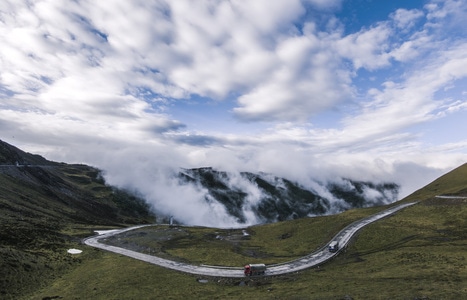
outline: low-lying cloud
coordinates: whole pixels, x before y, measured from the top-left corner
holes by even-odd
[[[59,161],[88,163],[103,169],[109,183],[135,190],[168,214],[176,214],[187,223],[198,223],[208,219],[223,225],[235,222],[216,203],[203,200],[206,193],[202,189],[178,185],[172,177],[181,168],[211,167],[228,172],[264,172],[288,179],[326,193],[314,180],[321,182],[334,178],[396,183],[401,186],[400,197],[404,196],[467,160],[467,136],[462,129],[466,119],[467,37],[464,28],[467,11],[466,2],[461,0],[431,1],[414,9],[398,8],[376,22],[354,29],[339,14],[347,2],[341,0],[213,1],[21,1],[3,0],[0,6],[0,138],[28,151]],[[248,190],[251,204],[259,198],[253,187],[239,181],[231,182]],[[366,195],[378,197],[373,190]]]

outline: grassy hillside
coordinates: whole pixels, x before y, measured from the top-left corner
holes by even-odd
[[[332,261],[319,267],[288,275],[253,279],[237,279],[207,278],[207,283],[199,283],[199,277],[165,269],[121,256],[87,247],[80,247],[85,250],[78,258],[80,263],[58,278],[50,285],[24,299],[36,299],[59,296],[65,299],[176,299],[184,298],[197,299],[239,299],[243,298],[266,299],[467,299],[467,271],[466,267],[467,239],[467,199],[442,199],[433,197],[440,194],[465,195],[467,184],[467,165],[463,165],[406,198],[404,201],[421,201],[416,205],[405,209],[392,216],[372,224],[361,231],[348,248]],[[343,226],[355,219],[375,212],[378,208],[354,210],[333,216],[290,221],[249,228],[253,235],[238,248],[256,247],[257,253],[266,253],[268,257],[258,258],[269,262],[299,255],[308,248],[312,251],[324,243]],[[213,229],[193,229],[191,243],[180,239],[180,243],[159,243],[163,252],[187,261],[217,265],[221,261],[235,264],[256,262],[254,257],[246,255],[242,258],[237,257],[238,253],[229,243],[222,244],[212,240]]]
[[[67,249],[78,245],[82,237],[92,234],[92,228],[101,227],[118,227],[136,223],[153,222],[154,218],[150,213],[147,204],[142,200],[123,191],[107,186],[99,174],[99,170],[88,166],[67,164],[51,162],[39,156],[26,153],[12,146],[0,141],[0,299],[16,299],[21,295],[35,290],[50,283],[54,279],[76,267],[80,260],[67,254]]]
[[[467,163],[459,167],[440,177],[421,189],[415,192],[404,199],[404,201],[417,201],[429,199],[438,195],[450,195],[467,196]]]
[[[223,229],[200,227],[171,227],[164,225],[151,226],[127,232],[107,239],[106,243],[112,245],[166,258],[177,261],[188,262],[195,264],[203,264],[223,266],[234,266],[241,267],[247,263],[258,263],[273,264],[290,261],[306,255],[313,251],[322,247],[333,237],[335,233],[350,223],[382,209],[378,208],[354,209],[343,214],[324,217],[306,218],[250,227],[245,229]]]
[[[0,141],[0,299],[218,299],[256,298],[263,299],[466,299],[467,207],[467,199],[443,199],[433,197],[440,194],[466,196],[467,188],[467,164],[443,176],[403,200],[421,202],[388,218],[377,222],[362,230],[349,247],[334,260],[320,267],[282,276],[247,279],[201,278],[169,270],[82,245],[81,238],[91,235],[94,229],[112,228],[154,221],[144,201],[123,191],[105,185],[97,170],[92,167],[51,162],[37,155],[29,154]],[[302,219],[248,228],[249,237],[244,237],[242,231],[202,228],[194,228],[178,234],[176,238],[156,241],[148,233],[125,237],[142,251],[155,252],[159,255],[196,264],[227,265],[241,266],[246,263],[264,262],[268,264],[290,260],[310,252],[322,246],[346,224],[385,208],[376,207],[367,209],[357,209],[333,216]],[[78,248],[85,251],[77,256],[65,252],[70,248]]]

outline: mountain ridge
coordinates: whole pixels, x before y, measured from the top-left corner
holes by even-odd
[[[7,299],[68,297],[88,297],[97,293],[103,297],[129,295],[133,298],[178,295],[185,295],[181,286],[189,286],[190,293],[206,297],[241,296],[264,297],[262,285],[268,288],[267,292],[280,298],[307,297],[312,293],[334,298],[338,295],[377,296],[381,290],[388,295],[395,295],[381,283],[391,277],[391,284],[405,285],[404,296],[413,298],[424,293],[440,298],[456,298],[465,291],[459,283],[465,282],[464,260],[465,254],[465,209],[466,199],[444,199],[434,197],[440,195],[467,196],[467,164],[462,165],[400,201],[420,201],[420,205],[368,228],[356,237],[355,243],[336,260],[325,267],[267,281],[256,280],[243,283],[259,285],[248,289],[238,289],[238,282],[207,283],[216,291],[210,291],[188,276],[138,264],[123,258],[85,249],[84,254],[76,257],[66,253],[68,248],[83,248],[80,239],[92,235],[94,229],[122,227],[132,224],[153,222],[148,209],[136,196],[106,185],[98,169],[83,165],[73,165],[43,161],[46,159],[24,152],[14,153],[16,147],[10,148],[2,142],[0,148],[0,222],[0,298]],[[355,218],[379,208],[353,209],[337,215],[296,220],[252,227],[251,237],[260,238],[261,245],[267,244],[272,250],[255,247],[250,251],[255,257],[263,251],[270,251],[278,254],[290,252],[289,244],[294,241],[296,247],[310,247],[297,232],[304,229],[312,237],[335,231]],[[220,242],[215,235],[200,235],[211,246]],[[128,282],[133,282],[135,273],[138,284],[149,288],[128,288]],[[220,194],[227,186],[224,181],[214,182]],[[258,185],[267,190],[271,180],[258,181]],[[254,181],[255,177],[271,175],[243,173]],[[95,284],[96,272],[102,276],[97,290]],[[378,279],[368,283],[368,271]],[[192,184],[203,185],[192,176]],[[121,272],[122,268],[130,268],[135,272]],[[202,248],[197,255],[208,255]],[[356,281],[348,285],[349,275]],[[186,245],[182,245],[181,252],[187,252]],[[428,286],[435,285],[435,289],[424,288]],[[441,293],[448,287],[451,292]],[[341,278],[335,274],[348,274]],[[281,190],[274,186],[271,191]]]
[[[48,160],[41,156],[37,154],[32,154],[24,151],[12,145],[0,140],[0,165],[58,165],[59,163]]]
[[[0,299],[17,299],[20,294],[37,289],[49,280],[63,273],[77,262],[66,255],[66,248],[77,243],[82,236],[93,235],[89,226],[106,227],[104,226],[123,227],[129,224],[154,223],[154,217],[146,202],[124,190],[109,186],[105,182],[98,169],[85,165],[58,163],[47,160],[41,156],[27,153],[0,140],[0,291]]]
[[[239,223],[267,223],[307,217],[337,213],[348,209],[388,204],[397,201],[399,188],[398,184],[386,182],[375,183],[342,178],[325,182],[313,180],[314,187],[308,187],[288,179],[261,172],[257,173],[246,172],[232,173],[217,170],[211,167],[202,167],[204,168],[183,169],[178,175],[181,185],[190,184],[196,186],[200,189],[204,189],[206,202],[216,201],[222,204],[231,216],[235,217]],[[252,213],[256,216],[257,220],[247,220],[247,215],[251,217]]]
[[[234,173],[217,170],[211,167],[181,169],[176,176],[180,185],[191,185],[204,195],[204,201],[206,205],[220,204],[225,210],[225,215],[232,219],[238,224],[260,224],[313,216],[332,214],[341,212],[347,209],[387,204],[397,201],[399,188],[398,184],[387,182],[377,183],[354,180],[347,178],[338,178],[324,182],[311,179],[313,186],[305,186],[291,180],[262,172],[257,173],[247,172]],[[101,170],[84,165],[60,163],[48,160],[39,155],[28,153],[18,148],[0,140],[0,172],[33,185],[38,186],[46,186],[49,193],[59,199],[68,199],[69,205],[79,204],[87,212],[83,215],[95,213],[105,214],[105,209],[99,211],[99,207],[103,207],[102,203],[94,204],[98,209],[91,209],[78,200],[70,200],[74,192],[66,185],[69,180],[76,180],[84,185],[105,184]],[[183,219],[178,218],[177,211],[167,211],[163,213],[158,210],[157,204],[152,204],[152,210],[161,216],[163,221],[172,215],[179,221],[183,223]],[[143,204],[141,196],[132,192],[132,197]],[[60,168],[70,173],[63,176],[55,172]],[[83,178],[81,172],[88,173]],[[101,187],[91,187],[97,191]]]

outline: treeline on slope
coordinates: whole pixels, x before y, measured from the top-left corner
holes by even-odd
[[[137,224],[154,222],[155,218],[146,202],[141,198],[127,191],[106,185],[98,169],[86,165],[68,164],[49,161],[38,155],[27,153],[0,140],[0,258],[0,298],[15,298],[22,293],[40,286],[47,277],[55,276],[72,262],[66,252],[66,246],[82,238],[73,234],[68,234],[71,228],[87,228],[91,225],[116,227],[128,224]],[[90,230],[82,232],[83,236],[93,234]]]

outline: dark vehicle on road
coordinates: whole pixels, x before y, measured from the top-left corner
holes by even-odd
[[[260,275],[264,275],[266,270],[266,268],[265,264],[249,264],[244,266],[244,272],[245,276],[251,276]]]
[[[329,251],[333,253],[338,251],[339,247],[339,245],[338,241],[332,241],[329,245],[328,250],[329,248]]]

